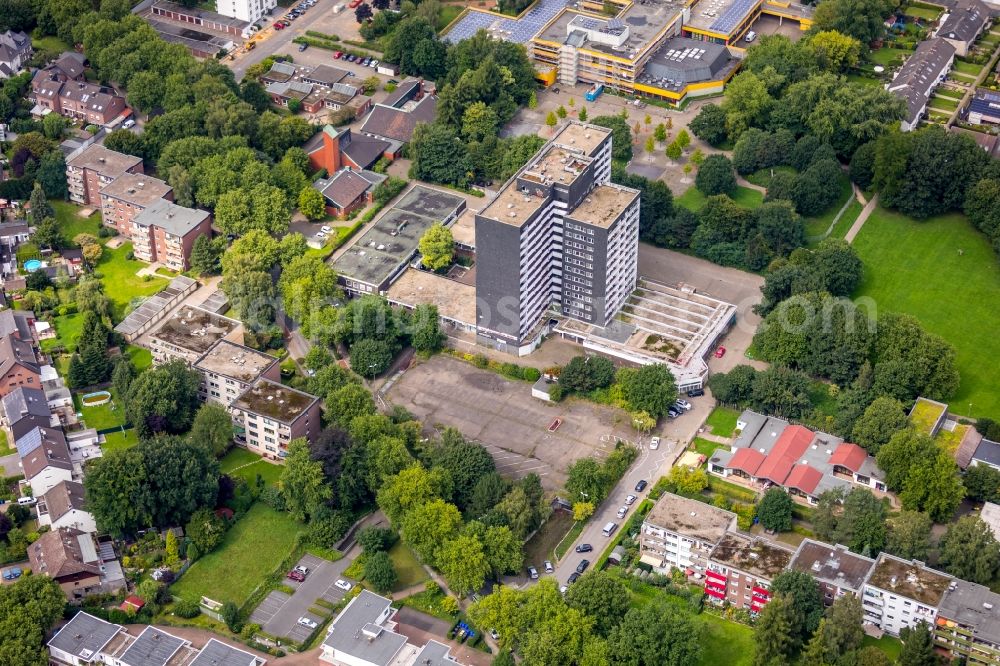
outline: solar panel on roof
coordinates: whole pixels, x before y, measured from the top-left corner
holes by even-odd
[[[608,26],[613,29],[620,29],[625,27],[623,22],[617,18],[611,18],[608,22]]]

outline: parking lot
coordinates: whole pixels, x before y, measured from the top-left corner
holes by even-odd
[[[250,621],[260,626],[263,631],[270,635],[284,637],[295,643],[303,643],[314,631],[298,623],[299,618],[305,617],[321,625],[332,613],[315,603],[320,599],[334,605],[341,601],[347,592],[333,585],[352,561],[346,558],[333,562],[308,554],[302,557],[298,564],[309,569],[309,573],[305,581],[300,583],[286,578],[283,584],[296,590],[291,595],[279,590],[272,591],[251,614]],[[323,615],[310,611],[310,608],[325,611]]]
[[[389,390],[387,400],[406,408],[429,429],[444,426],[455,427],[467,437],[481,443],[491,452],[501,473],[517,479],[531,473],[540,475],[544,488],[554,490],[563,487],[567,465],[582,457],[604,456],[614,448],[615,438],[634,439],[635,435],[624,412],[611,408],[578,401],[549,404],[532,397],[530,383],[507,380],[491,371],[478,369],[461,361],[445,356],[437,356],[409,370]],[[548,429],[558,417],[562,422],[554,432]]]

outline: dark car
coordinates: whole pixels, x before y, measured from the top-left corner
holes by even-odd
[[[576,582],[579,578],[580,574],[575,572],[574,572],[572,573],[571,573],[567,580],[568,584],[572,584]]]
[[[583,559],[578,565],[576,569],[576,573],[582,574],[588,567],[590,563],[588,559]]]
[[[308,43],[301,43],[298,48],[299,52],[305,51],[308,47]]]
[[[574,552],[581,553],[585,553],[594,551],[592,545],[588,543],[577,545]]]
[[[642,492],[648,485],[647,481],[645,480],[641,480],[636,484],[635,488],[635,492]]]
[[[680,413],[676,408],[672,407],[670,409],[669,407],[667,414],[669,418],[677,418],[680,414]]]
[[[692,389],[687,392],[688,397],[699,397],[704,395],[704,391],[701,387],[696,389]]]

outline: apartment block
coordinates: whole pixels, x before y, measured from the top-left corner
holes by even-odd
[[[93,206],[101,206],[101,190],[118,178],[127,173],[134,174],[143,174],[142,160],[137,157],[112,151],[101,145],[95,144],[87,148],[78,155],[67,162],[67,177],[70,199],[76,203]]]
[[[291,388],[266,378],[261,378],[230,405],[230,411],[238,428],[243,428],[242,444],[251,450],[271,459],[280,459],[286,457],[288,444],[294,439],[301,438],[314,441],[322,428],[320,416],[320,400],[315,396]]]
[[[610,183],[612,137],[609,129],[571,121],[504,185],[493,200],[475,218],[477,254],[477,335],[483,344],[520,355],[531,353],[546,328],[545,313],[552,307],[560,314],[591,324],[607,326],[635,286],[638,239],[639,192]]]
[[[656,503],[645,519],[640,530],[640,560],[665,574],[672,568],[702,572],[708,571],[712,552],[728,532],[735,529],[736,517],[734,513],[691,499],[665,493]]]
[[[103,223],[116,229],[119,234],[132,237],[134,218],[151,205],[162,200],[173,201],[172,187],[162,180],[141,174],[126,173],[102,188],[100,193]]]
[[[278,359],[270,355],[221,338],[192,366],[201,373],[203,379],[198,393],[202,400],[216,403],[227,407],[241,396],[261,377],[277,382],[281,379]]]
[[[981,585],[960,580],[952,580],[944,593],[939,605],[935,628],[935,640],[938,647],[948,652],[952,658],[964,659],[966,664],[996,666],[1000,665],[1000,595]]]
[[[765,539],[735,532],[727,532],[711,552],[705,575],[705,594],[716,603],[727,602],[734,607],[743,608],[757,614],[771,599],[770,587],[773,578],[786,569],[795,553],[787,547]]]
[[[236,343],[242,343],[243,327],[239,321],[192,306],[185,306],[178,309],[163,319],[159,326],[151,331],[148,344],[152,353],[154,364],[159,365],[175,360],[181,360],[190,365],[194,364],[218,341],[224,338]]]
[[[875,625],[884,631],[897,636],[903,628],[913,628],[922,622],[932,626],[935,622],[938,607],[945,592],[953,580],[951,576],[929,568],[919,561],[910,562],[883,552],[879,556],[863,588],[862,600],[864,621]]]
[[[161,199],[152,203],[133,218],[131,236],[136,258],[149,262],[160,262],[172,270],[183,271],[190,267],[190,255],[197,238],[202,235],[211,235],[211,218],[209,212],[183,207],[165,199]]]
[[[875,564],[873,559],[852,553],[845,546],[838,544],[832,545],[805,538],[800,544],[789,566],[790,569],[808,573],[816,580],[824,594],[824,601],[828,606],[837,598],[846,594],[860,595],[864,585]]]

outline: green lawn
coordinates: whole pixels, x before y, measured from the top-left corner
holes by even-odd
[[[695,212],[699,211],[705,205],[707,198],[703,193],[694,186],[692,186],[679,197],[675,198],[675,203]],[[732,199],[739,205],[749,209],[754,209],[760,206],[763,201],[763,194],[759,191],[743,187],[738,187]]]
[[[928,330],[938,334],[955,347],[961,380],[959,392],[948,401],[959,411],[976,415],[1000,417],[1000,387],[996,364],[985,360],[1000,358],[1000,338],[994,333],[997,326],[996,303],[1000,302],[1000,266],[989,243],[962,215],[952,214],[919,222],[879,208],[870,217],[853,244],[864,263],[864,280],[856,295],[873,297],[881,311],[901,311],[917,317]]]
[[[112,400],[105,404],[91,407],[83,406],[81,399],[81,393],[74,393],[73,397],[75,410],[82,414],[87,427],[102,430],[122,425],[124,421],[124,411],[122,403],[116,399],[113,389],[109,388],[108,391],[112,393]]]
[[[57,347],[64,347],[68,352],[72,353],[76,348],[76,344],[81,332],[84,315],[79,313],[64,315],[54,317],[51,321],[57,333],[57,337],[41,341],[41,347],[43,351],[48,351]]]
[[[170,589],[173,595],[195,601],[204,596],[222,602],[231,601],[241,606],[254,590],[291,552],[298,536],[305,528],[285,513],[280,513],[261,503],[256,503],[227,533],[222,543],[217,549],[198,560]]]
[[[904,10],[904,15],[927,20],[932,21],[936,20],[941,13],[941,10],[937,9],[937,10],[929,8],[910,6]]]
[[[719,406],[715,408],[706,420],[706,425],[711,427],[711,433],[718,436],[725,437],[731,437],[736,428],[739,412],[733,409]]]
[[[460,14],[464,7],[460,5],[455,5],[445,4],[442,7],[436,23],[436,28],[439,32],[446,27]]]
[[[863,76],[856,74],[848,74],[846,78],[848,82],[872,86],[882,86],[882,82],[880,79]]]
[[[101,225],[101,217],[98,211],[87,218],[79,216],[78,212],[84,208],[64,201],[51,201],[54,210],[56,219],[65,238],[71,241],[77,234],[87,233],[96,237]]]
[[[127,430],[104,434],[106,442],[101,447],[106,452],[121,449],[128,449],[138,444],[138,438],[135,429],[129,429]]]
[[[953,111],[959,107],[959,101],[946,97],[935,95],[930,99],[929,106],[932,108],[948,111]]]
[[[963,61],[956,59],[954,63],[954,69],[955,71],[975,77],[981,72],[983,65]]]
[[[5,456],[16,452],[16,449],[9,442],[5,431],[0,431],[0,456]]]
[[[849,230],[860,214],[863,209],[863,205],[855,199],[850,204],[847,209],[836,224],[828,237],[829,238],[843,238]],[[807,245],[813,247],[817,245],[825,239],[819,239],[812,242],[808,242]]]
[[[141,347],[130,345],[126,345],[125,352],[131,361],[136,370],[140,372],[148,368],[152,365],[152,356],[149,350]]]
[[[61,53],[65,51],[71,50],[71,46],[58,37],[53,35],[40,38],[32,37],[32,45],[35,51],[44,51]]]
[[[872,52],[869,56],[872,62],[885,67],[900,65],[904,59],[908,57],[913,52],[908,50],[889,47],[883,47]]]
[[[243,448],[235,447],[220,460],[220,471],[231,476],[245,479],[249,483],[254,483],[259,474],[268,485],[277,485],[284,467],[280,465],[268,462],[258,455]]]
[[[887,634],[878,639],[868,636],[863,637],[863,647],[874,646],[886,654],[893,663],[897,661],[900,655],[902,648],[902,644],[900,640]]]
[[[804,218],[806,237],[812,237],[820,235],[826,232],[835,217],[845,203],[853,194],[849,178],[846,173],[842,172],[838,178],[839,193],[835,203],[828,208],[825,212],[815,217]]]
[[[948,78],[963,84],[970,84],[975,82],[976,76],[974,75],[961,73],[953,71],[949,73]]]
[[[706,459],[711,458],[715,450],[729,448],[725,445],[698,437],[695,437],[692,442],[693,447],[696,452],[706,457]]]
[[[768,188],[774,174],[783,173],[795,174],[796,170],[792,167],[788,166],[777,166],[772,168],[767,168],[759,170],[747,176],[746,180],[758,186]]]
[[[400,540],[389,550],[389,555],[397,575],[397,581],[393,591],[399,591],[426,581],[430,578],[410,548]]]
[[[102,276],[105,290],[115,309],[116,320],[121,318],[133,298],[150,296],[161,290],[167,283],[166,278],[152,278],[147,280],[136,275],[137,271],[147,265],[140,261],[127,259],[126,255],[132,250],[132,243],[126,243],[118,248],[111,250],[106,247],[96,269]]]
[[[708,613],[702,613],[695,618],[704,627],[701,638],[702,652],[699,662],[700,666],[749,666],[752,662],[755,649],[753,630],[749,627],[729,621]]]

